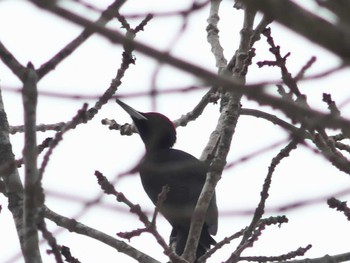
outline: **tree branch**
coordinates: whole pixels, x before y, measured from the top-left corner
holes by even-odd
[[[216,66],[220,73],[227,65],[227,61],[224,56],[223,51],[223,49],[220,43],[219,37],[219,33],[218,24],[220,18],[218,14],[221,2],[221,0],[211,0],[210,3],[210,14],[208,20],[207,18],[208,25],[206,29],[207,33],[207,40],[211,46],[211,50],[213,54],[216,61]]]
[[[258,110],[254,109],[242,108],[241,111],[241,115],[253,116],[258,118],[262,118],[271,122],[272,123],[281,127],[295,135],[297,135],[303,138],[307,139],[311,139],[311,135],[305,130],[299,128],[281,119],[276,116],[263,111]]]
[[[5,167],[7,169],[0,169],[0,176],[2,180],[4,188],[4,192],[8,199],[8,207],[12,214],[16,228],[22,252],[24,251],[23,240],[23,233],[24,235],[23,226],[23,186],[20,178],[15,164],[16,162],[12,150],[12,146],[10,142],[9,135],[9,125],[3,102],[0,88],[0,166],[1,168]]]
[[[79,36],[74,39],[53,57],[48,61],[41,66],[37,71],[38,77],[39,80],[52,70],[54,70],[57,65],[70,55],[84,42],[95,32],[86,27]],[[108,22],[114,18],[115,12],[119,10],[122,5],[127,1],[125,0],[115,0],[106,10],[102,12],[100,16],[95,23],[101,26],[105,26]]]
[[[110,30],[95,24],[69,11],[54,5],[46,5],[40,1],[36,0],[31,1],[41,7],[82,26],[87,26],[104,36],[115,43],[123,44],[127,43],[133,46],[138,51],[153,58],[195,75],[211,85],[224,87],[238,93],[245,94],[249,99],[253,99],[262,105],[269,105],[284,112],[288,117],[303,120],[305,116],[309,116],[309,118],[318,123],[322,123],[323,127],[334,128],[341,128],[345,134],[350,135],[350,121],[343,118],[334,118],[328,114],[325,114],[315,110],[309,109],[274,96],[267,93],[263,92],[263,86],[255,85],[245,88],[236,81],[238,80],[231,79],[229,76],[221,75],[220,76],[205,69],[194,65],[190,63],[174,57],[167,53],[159,51],[137,41],[132,41],[116,31]]]
[[[23,80],[25,75],[26,69],[23,65],[20,64],[18,60],[14,57],[12,53],[8,50],[6,48],[0,40],[0,57],[1,59],[8,68],[21,80]]]
[[[158,243],[163,249],[165,254],[170,258],[172,262],[176,262],[183,263],[183,260],[177,256],[167,244],[157,230],[155,225],[153,221],[149,221],[147,216],[145,214],[141,209],[141,208],[138,204],[134,204],[128,199],[126,197],[123,193],[116,191],[114,187],[101,172],[95,170],[95,175],[102,190],[107,194],[115,196],[117,201],[126,204],[130,208],[130,212],[136,214],[144,225],[146,229],[141,231],[137,230],[136,229],[136,233],[140,233],[146,231],[150,233],[154,236]],[[131,233],[135,235],[135,231]],[[126,235],[129,237],[130,239],[130,235]],[[119,235],[122,236],[123,234]]]
[[[267,0],[263,1],[257,0],[244,0],[243,3],[252,8],[259,10],[269,17],[273,19],[310,40],[316,43],[332,52],[348,63],[350,59],[350,34],[348,29],[334,25],[322,18],[306,10],[289,0]]]
[[[44,216],[58,225],[72,232],[87,236],[97,240],[109,246],[114,248],[120,252],[125,254],[133,258],[139,262],[146,263],[160,263],[160,262],[136,249],[122,241],[120,241],[102,232],[95,229],[89,227],[73,219],[68,218],[58,214],[46,207],[44,207],[43,210]]]
[[[23,255],[26,263],[38,262],[42,262],[39,247],[38,229],[39,217],[39,210],[44,201],[43,191],[37,166],[37,158],[38,154],[37,150],[36,133],[36,117],[37,95],[37,76],[32,64],[28,63],[26,74],[24,78],[23,93],[24,117],[24,126],[25,132],[24,137],[24,151],[25,177],[24,200],[23,218],[24,226],[24,231],[23,242],[24,246]]]
[[[350,252],[347,253],[330,256],[328,255],[322,256],[324,257],[310,259],[308,258],[300,260],[281,261],[278,263],[331,263],[338,262],[336,263],[344,262],[348,262],[350,259]]]
[[[64,127],[65,123],[63,122],[58,122],[60,123],[48,124],[38,124],[35,129],[37,130],[35,131],[45,132],[49,130],[59,131]],[[17,126],[10,126],[9,130],[10,134],[14,134],[22,132],[24,132],[24,127],[23,125],[19,125]]]
[[[216,128],[210,137],[209,142],[202,154],[201,159],[210,162],[212,152],[216,156],[212,159],[205,183],[193,214],[191,225],[183,257],[191,262],[194,260],[195,254],[205,217],[206,212],[211,199],[215,191],[216,184],[220,180],[222,172],[226,163],[226,159],[231,145],[232,136],[233,136],[240,112],[241,105],[240,104],[242,93],[237,90],[226,89],[224,85],[224,92],[221,101],[221,114]],[[231,61],[220,74],[224,76],[230,74],[233,81],[241,87],[245,84],[245,77],[250,61],[248,53],[251,47],[251,38],[253,34],[253,25],[256,13],[249,9],[244,9],[244,20],[239,47]],[[212,11],[218,12],[218,5]]]
[[[265,204],[267,199],[269,195],[268,193],[271,185],[272,180],[272,176],[277,166],[281,161],[284,158],[288,157],[291,151],[297,148],[299,138],[294,139],[285,147],[273,158],[269,167],[267,175],[261,193],[260,192],[261,197],[260,201],[256,209],[252,220],[246,231],[245,231],[242,239],[236,250],[234,251],[226,262],[235,263],[239,261],[241,253],[249,246],[251,246],[251,242],[255,242],[255,239],[250,240],[252,234],[258,223],[261,219],[265,211]]]

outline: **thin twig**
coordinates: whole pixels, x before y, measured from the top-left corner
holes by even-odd
[[[201,99],[193,109],[193,110],[183,115],[179,118],[173,121],[173,122],[176,127],[180,126],[184,127],[185,126],[190,122],[196,120],[203,112],[207,105],[211,102],[213,102],[213,94],[214,96],[216,90],[215,88],[211,88]]]
[[[265,204],[267,199],[269,195],[268,193],[271,185],[272,180],[272,176],[278,164],[280,163],[282,159],[288,157],[291,151],[296,148],[299,142],[299,138],[294,139],[273,158],[269,167],[268,172],[263,185],[263,188],[260,194],[261,198],[258,205],[256,209],[252,220],[246,231],[245,231],[242,239],[236,250],[234,251],[226,262],[234,263],[239,261],[240,256],[243,251],[248,247],[249,247],[254,240],[249,240],[252,236],[254,230],[261,219],[265,211]]]
[[[60,249],[56,241],[56,239],[55,237],[47,228],[44,218],[43,217],[39,220],[42,221],[38,223],[38,228],[42,233],[43,236],[47,241],[51,248],[50,254],[51,253],[53,253],[56,261],[58,263],[63,263],[62,257],[61,256]]]
[[[300,136],[300,137],[305,139],[309,139],[312,137],[311,136],[306,130],[298,128],[291,124],[281,119],[276,116],[260,110],[243,108],[241,110],[241,115],[245,115],[257,117],[258,118],[262,118],[269,121],[274,124],[279,126],[290,132],[294,135]]]
[[[328,109],[329,109],[331,114],[336,117],[340,117],[341,113],[336,104],[335,101],[332,100],[331,94],[323,93],[323,101],[328,105]]]
[[[296,82],[297,81],[304,78],[304,76],[306,72],[316,61],[316,57],[314,56],[312,56],[308,62],[304,65],[296,75],[294,78]]]
[[[347,205],[347,202],[342,202],[337,199],[333,197],[327,200],[327,204],[328,204],[330,208],[336,209],[338,211],[343,212],[345,216],[346,216],[348,221],[350,221],[350,209]]]
[[[234,239],[236,239],[243,235],[248,228],[247,226],[239,231],[232,235],[228,237],[226,237],[218,243],[204,255],[198,260],[198,263],[204,263],[213,254],[224,246],[228,244]],[[288,219],[284,216],[278,216],[274,217],[271,217],[263,219],[260,220],[258,224],[258,228],[264,228],[267,226],[278,224],[279,225],[283,224],[288,222]]]
[[[43,159],[40,169],[39,168],[40,176],[42,177],[51,156],[55,148],[63,138],[64,133],[74,128],[81,123],[86,122],[87,118],[87,110],[88,104],[84,104],[83,106],[72,119],[72,120],[68,122],[63,126],[61,131],[57,132],[55,136],[50,143],[50,146],[48,150],[44,156]]]
[[[77,258],[73,257],[70,251],[70,248],[65,246],[61,246],[61,252],[64,257],[65,257],[65,261],[69,263],[81,263]]]
[[[335,255],[329,256],[331,255],[326,255],[322,257],[316,258],[309,258],[298,260],[279,261],[279,263],[333,263],[338,262],[336,263],[345,262],[349,262],[350,258],[350,252],[347,253]]]
[[[60,123],[48,124],[40,124],[35,127],[36,131],[45,132],[50,130],[59,131],[60,131],[65,124],[64,122],[58,122]],[[9,132],[11,133],[9,134],[14,134],[24,132],[24,127],[23,125],[19,125],[17,126],[10,126]]]
[[[142,210],[140,206],[134,204],[129,200],[126,197],[123,193],[116,191],[114,187],[101,172],[95,170],[95,175],[102,190],[107,194],[115,196],[117,201],[125,204],[129,207],[131,212],[137,215],[148,231],[154,236],[158,243],[163,249],[165,254],[168,255],[171,260],[175,262],[184,262],[172,250],[166,243],[158,232],[155,227],[145,214]],[[138,235],[139,234],[145,231],[141,229],[141,232],[137,231]]]
[[[305,246],[307,247],[300,247],[294,251],[289,252],[285,254],[277,256],[250,256],[240,257],[240,260],[251,261],[255,261],[260,263],[265,262],[269,262],[274,261],[281,262],[281,260],[288,260],[294,258],[298,256],[304,256],[307,251],[313,247],[310,245]]]
[[[53,57],[48,61],[41,66],[37,71],[38,76],[39,80],[43,77],[48,73],[57,67],[60,62],[61,62],[70,55],[83,43],[95,32],[89,28],[85,28],[80,35],[73,40],[60,51]],[[106,25],[109,21],[113,19],[115,13],[127,0],[115,0],[105,11],[101,12],[101,16],[97,20],[95,23],[101,26]]]

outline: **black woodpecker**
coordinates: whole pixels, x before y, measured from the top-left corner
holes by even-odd
[[[198,199],[206,179],[206,174],[208,169],[207,165],[188,153],[172,148],[176,140],[176,130],[172,122],[165,116],[159,113],[153,112],[144,113],[137,111],[123,102],[117,99],[116,101],[131,117],[145,146],[146,150],[145,156],[140,163],[139,170],[142,184],[145,191],[155,205],[157,202],[158,195],[162,190],[163,186],[167,185],[170,188],[165,200],[159,209],[162,214],[172,226],[172,231],[170,237],[170,245],[175,247],[175,251],[179,256],[183,253],[188,235],[192,215]],[[216,243],[211,236],[217,234],[218,222],[218,211],[216,202],[215,192],[207,211],[196,254],[197,259],[203,255],[210,247]]]

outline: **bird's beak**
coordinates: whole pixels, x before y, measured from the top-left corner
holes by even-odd
[[[146,120],[148,119],[144,116],[142,114],[131,107],[118,99],[116,99],[116,101],[129,115],[133,118],[137,120]]]

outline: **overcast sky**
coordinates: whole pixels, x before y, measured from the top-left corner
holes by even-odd
[[[144,151],[142,142],[137,135],[126,137],[101,125],[101,119],[110,118],[122,123],[130,122],[130,117],[111,100],[91,122],[65,134],[64,139],[55,150],[43,178],[47,206],[56,212],[69,217],[76,217],[83,210],[83,215],[76,220],[114,236],[118,232],[142,227],[136,216],[128,213],[126,207],[107,196],[97,205],[84,207],[84,203],[94,199],[101,191],[93,174],[96,169],[112,180],[119,174],[130,169],[140,160]],[[290,221],[279,228],[275,226],[269,227],[254,246],[246,251],[245,255],[280,255],[309,244],[314,245],[306,257],[317,257],[348,252],[350,225],[344,216],[328,208],[325,199],[336,193],[350,188],[349,176],[337,170],[308,147],[301,146],[278,166],[274,175],[269,198],[267,202],[267,216],[286,214]],[[217,196],[220,213],[217,242],[250,224],[251,216],[259,200],[261,188],[271,160],[288,141],[288,133],[266,121],[242,115],[239,120],[228,159],[228,163],[267,147],[277,142],[281,142],[280,146],[234,166],[225,171],[217,188]],[[0,1],[0,40],[24,66],[29,60],[38,68],[81,32],[81,28],[37,8],[25,1]],[[108,88],[110,82],[115,76],[121,61],[122,48],[98,36],[93,36],[39,83],[39,93],[47,91],[65,94],[98,96]],[[191,16],[184,31],[177,37],[183,21],[177,17],[152,19],[136,39],[155,47],[165,50],[171,47],[171,54],[215,72],[215,63],[206,40],[206,20],[209,13],[208,6]],[[296,35],[283,27],[273,24],[272,32],[283,53],[292,52],[287,65],[292,73],[298,72],[313,55],[319,59],[310,70],[309,75],[322,72],[339,64],[338,58]],[[70,247],[72,254],[84,263],[103,262],[135,262],[134,260],[96,241],[63,230],[56,237],[59,244]],[[185,127],[179,127],[176,147],[199,157],[209,138],[210,132],[214,129],[219,112],[219,105],[210,104],[199,119]],[[322,101],[322,92],[332,93],[335,101],[339,104],[348,100],[350,96],[347,86],[349,71],[343,70],[336,74],[319,80],[303,82],[300,87],[307,96],[310,104],[324,112],[328,107]],[[54,123],[70,120],[85,101],[93,106],[94,100],[70,99],[39,95],[37,123]],[[118,94],[126,94],[149,91],[153,84],[151,80],[158,65],[155,61],[135,51],[136,63],[127,72]],[[3,89],[3,98],[10,125],[19,125],[23,123],[22,98],[16,90],[22,85],[4,64],[0,61],[0,84]],[[220,35],[226,58],[230,59],[238,46],[240,29],[242,22],[242,13],[232,8],[232,1],[223,1],[221,10]],[[6,209],[7,200],[0,195],[0,203],[3,209],[0,215],[0,262],[21,262],[18,240],[10,212]],[[204,89],[200,91],[159,96],[155,109],[172,119],[176,119],[191,110],[205,93]],[[156,12],[187,8],[191,1],[134,1],[130,0],[121,9],[123,14]],[[155,82],[159,89],[177,88],[202,84],[200,80],[163,65]],[[278,81],[280,76],[277,68],[258,69],[254,62],[272,58],[263,39],[256,45],[257,55],[247,77],[248,84],[263,81]],[[147,211],[152,211],[153,205],[143,191],[138,175],[121,178],[115,186],[135,203],[139,203]],[[130,244],[163,262],[166,258],[154,238],[147,234],[131,239]],[[148,97],[124,98],[126,103],[141,111],[151,111],[151,101]],[[23,146],[23,133],[11,136],[16,159],[20,157]],[[99,14],[66,2],[66,7],[88,18],[96,19]],[[282,212],[276,212],[275,208],[296,202],[318,200],[308,205]],[[226,259],[238,243],[234,243],[214,256],[209,262],[218,262]],[[158,223],[159,230],[167,241],[170,231],[170,225],[160,216]],[[242,107],[274,111],[267,107],[263,108],[243,98]],[[44,262],[54,262],[53,256],[44,254],[49,245],[42,244]],[[55,134],[54,132],[38,133],[38,141]],[[91,1],[103,9],[112,1]],[[343,117],[350,117],[349,107],[346,103],[342,108]],[[110,26],[121,31],[118,21],[113,21]],[[54,232],[58,229],[53,223],[48,222],[49,229]],[[136,26],[140,20],[131,20],[132,26]],[[338,196],[342,200],[348,200],[348,196]]]

